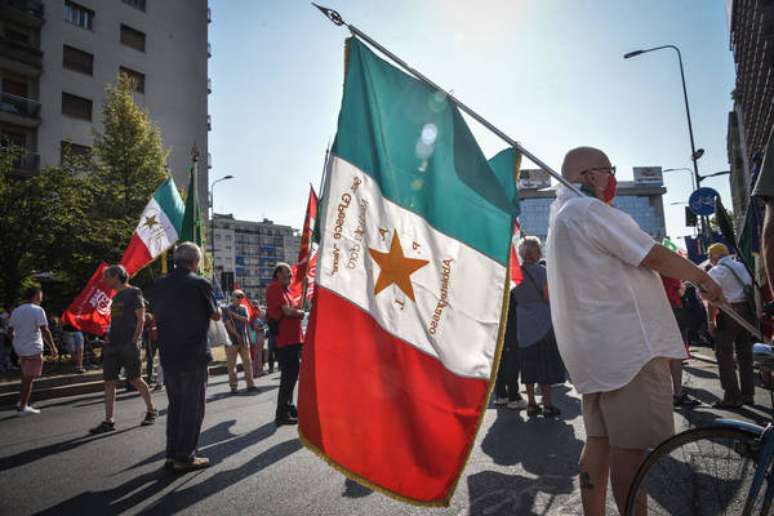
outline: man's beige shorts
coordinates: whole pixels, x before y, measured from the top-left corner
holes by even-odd
[[[628,384],[614,391],[586,394],[582,395],[582,411],[587,437],[607,437],[611,447],[623,449],[646,449],[653,448],[674,434],[673,401],[673,390],[668,358],[655,358],[648,362]]]

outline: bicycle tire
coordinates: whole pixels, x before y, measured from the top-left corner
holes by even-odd
[[[757,466],[757,451],[760,434],[736,428],[714,426],[687,430],[678,434],[663,442],[650,453],[640,467],[629,491],[625,514],[629,516],[639,515],[638,498],[646,496],[647,514],[691,515],[708,514],[741,514],[747,500],[748,490]],[[711,445],[712,455],[701,456],[708,451],[699,446],[701,442],[719,443],[718,448],[725,453],[728,474],[731,470],[731,460],[738,462],[738,479],[723,479],[725,484],[721,483],[717,459],[712,457],[717,449],[715,443]],[[767,509],[762,505],[766,486],[765,482],[752,505],[755,510],[750,514],[766,514]],[[673,462],[680,462],[672,456],[682,449],[682,458],[687,461],[686,467],[676,467]],[[687,502],[681,512],[677,503],[681,497]],[[713,470],[709,474],[697,471],[700,466]],[[713,494],[717,505],[713,507],[708,504]],[[691,444],[695,445],[696,452],[689,453]],[[656,485],[665,487],[667,491],[655,489]],[[693,465],[694,459],[709,459],[698,461]],[[660,512],[656,508],[665,506]],[[697,485],[701,483],[713,486]]]

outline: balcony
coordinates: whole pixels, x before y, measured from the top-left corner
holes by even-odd
[[[0,17],[23,24],[38,27],[44,22],[44,6],[42,0],[0,0]]]
[[[208,169],[211,169],[212,167],[212,154],[208,152],[207,157],[207,161]]]
[[[207,45],[207,54],[208,58],[211,58],[212,56],[212,50],[211,43],[208,42]]]
[[[208,94],[211,94],[212,92],[212,82],[210,78],[208,78],[207,81],[207,90]]]
[[[39,123],[40,103],[34,100],[2,92],[0,95],[0,121],[9,122],[28,127],[36,127]]]
[[[207,125],[208,131],[211,131],[212,129],[211,119],[211,115],[207,115]]]
[[[20,43],[11,40],[0,35],[0,56],[31,66],[38,70],[42,69],[42,60],[43,52],[36,48]]]
[[[210,23],[212,22],[212,13],[211,8],[208,7],[207,10],[207,22]]]

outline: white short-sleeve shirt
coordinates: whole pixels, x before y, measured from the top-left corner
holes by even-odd
[[[752,280],[748,272],[743,264],[735,260],[730,256],[724,256],[708,273],[718,284],[721,288],[724,296],[730,303],[741,303],[746,301],[744,287],[752,284]]]
[[[48,326],[46,315],[42,307],[32,303],[27,303],[17,307],[12,313],[9,322],[9,326],[13,328],[14,332],[13,343],[14,351],[20,356],[30,356],[37,355],[43,352],[43,341],[40,328],[44,326]]]
[[[655,244],[654,239],[642,230],[630,216],[593,198],[570,196],[565,191],[558,196],[553,208],[546,248],[546,257],[552,318],[559,350],[576,389],[581,393],[608,392],[627,385],[646,363],[656,357],[685,358],[686,354],[680,333],[661,280],[657,273],[639,265]]]

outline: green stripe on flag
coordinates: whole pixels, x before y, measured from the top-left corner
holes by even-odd
[[[356,38],[351,38],[344,93],[333,154],[348,161],[376,180],[385,198],[421,216],[434,228],[468,245],[501,264],[507,265],[513,221],[518,212],[518,203],[515,199],[512,170],[506,178],[490,167],[457,108],[440,92],[409,76],[379,58]]]
[[[520,164],[521,156],[512,146],[501,151],[487,161],[489,165],[502,184],[506,196],[516,208],[515,216],[520,215],[520,206],[518,197],[517,180],[517,175]]]
[[[181,231],[185,206],[182,200],[172,177],[167,178],[154,193],[154,198],[166,215],[179,235]]]
[[[198,198],[198,187],[194,168],[192,168],[189,175],[190,179],[186,198],[184,215],[182,221],[182,228],[180,238],[183,241],[190,241],[195,243],[201,247],[202,243],[202,226]]]

